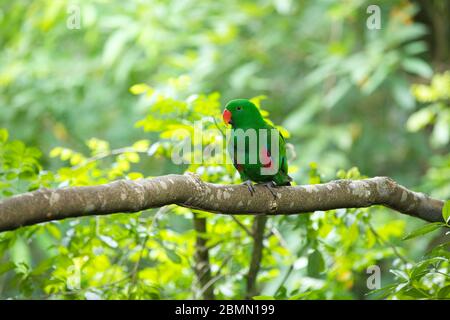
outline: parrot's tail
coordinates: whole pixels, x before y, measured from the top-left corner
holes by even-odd
[[[293,181],[292,177],[291,177],[288,175],[287,174],[288,180],[288,181],[286,185],[288,186],[292,186],[291,181]]]

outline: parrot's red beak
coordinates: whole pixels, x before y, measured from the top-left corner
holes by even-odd
[[[225,109],[223,113],[223,120],[227,125],[233,123],[231,122],[232,116],[232,115],[230,111],[226,109]]]

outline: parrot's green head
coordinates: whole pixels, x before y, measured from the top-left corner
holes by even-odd
[[[231,124],[233,128],[237,128],[250,127],[254,126],[255,124],[264,123],[264,120],[258,108],[250,100],[244,99],[235,99],[228,102],[223,113],[223,119],[226,124]]]

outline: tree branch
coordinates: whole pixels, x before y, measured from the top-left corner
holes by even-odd
[[[250,299],[259,293],[259,289],[257,286],[257,277],[259,272],[262,259],[264,246],[263,242],[264,238],[264,234],[267,220],[267,215],[255,216],[253,224],[252,232],[253,236],[253,244],[252,253],[249,270],[247,274],[247,284],[246,299]]]
[[[206,300],[214,300],[214,286],[212,281],[211,269],[209,257],[209,250],[207,246],[206,247],[207,241],[206,237],[207,235],[207,223],[206,218],[200,217],[194,212],[193,223],[196,234],[195,257],[195,264],[194,269],[199,285],[202,297]]]
[[[357,208],[382,205],[403,213],[431,222],[443,221],[442,215],[443,201],[430,198],[424,194],[411,191],[387,177],[378,177],[361,180],[338,180],[320,184],[277,188],[277,200],[264,186],[256,186],[256,195],[252,197],[244,185],[218,185],[204,182],[193,174],[185,175],[168,175],[151,179],[129,180],[120,180],[104,185],[55,189],[40,189],[36,191],[18,195],[0,201],[0,231],[13,230],[20,227],[49,221],[82,216],[101,215],[124,212],[136,212],[151,208],[160,207],[171,204],[217,213],[230,214],[270,215],[285,214],[295,214],[343,208]]]

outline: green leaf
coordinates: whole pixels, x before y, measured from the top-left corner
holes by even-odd
[[[442,215],[444,220],[447,224],[449,223],[450,215],[450,200],[446,200],[443,207],[442,211]]]
[[[448,260],[442,257],[433,257],[428,259],[421,261],[414,266],[410,274],[410,277],[412,280],[421,278],[423,276],[428,273],[428,268],[429,270],[430,265],[435,265],[439,263],[440,262],[444,262]]]
[[[274,300],[276,299],[272,296],[269,296],[262,295],[258,296],[253,296],[252,299],[255,300]]]
[[[393,80],[391,88],[393,97],[400,107],[407,109],[411,109],[414,108],[415,104],[415,100],[412,94],[411,93],[408,82],[402,79],[399,79],[394,81]]]
[[[426,225],[410,233],[402,239],[405,240],[407,240],[429,233],[438,229],[443,226],[446,226],[446,224],[441,222],[435,222]]]
[[[446,299],[450,298],[450,285],[447,285],[439,290],[438,295],[437,293],[438,298],[442,299]]]
[[[287,296],[287,290],[285,286],[283,286],[276,292],[275,297],[278,299],[285,299]]]
[[[438,147],[446,145],[449,142],[450,138],[450,124],[449,126],[450,118],[450,116],[448,121],[445,117],[444,117],[438,117],[434,126],[433,133],[432,131],[431,141],[433,145]]]
[[[0,275],[1,275],[15,268],[15,266],[16,266],[14,262],[10,261],[11,262],[7,262],[0,265]]]
[[[112,248],[116,248],[118,247],[118,243],[111,237],[104,235],[99,235],[98,237],[106,244],[110,247]]]
[[[312,253],[309,254],[308,259],[308,265],[307,269],[308,275],[312,277],[316,277],[320,275],[324,270],[325,266],[325,263],[322,255],[319,250],[315,249]]]
[[[431,108],[423,108],[416,112],[411,115],[407,121],[406,126],[409,131],[415,132],[423,128],[432,122],[435,115],[435,114]]]
[[[0,143],[3,143],[7,141],[8,139],[8,131],[5,129],[1,128],[0,131]]]
[[[58,157],[62,152],[63,148],[59,147],[57,147],[53,148],[50,152],[50,154],[49,154],[51,158]]]
[[[404,46],[404,48],[405,52],[411,55],[416,55],[427,51],[427,43],[424,41],[416,41]]]
[[[137,95],[144,93],[152,89],[146,84],[144,83],[138,83],[140,84],[136,84],[130,87],[130,91],[132,94]]]
[[[311,293],[312,292],[305,292],[303,293],[297,294],[290,297],[289,298],[288,300],[299,300],[307,298]]]
[[[324,103],[327,108],[331,108],[338,104],[338,102],[344,98],[346,94],[350,91],[351,87],[351,82],[345,79],[344,80],[339,82],[324,98]]]
[[[407,289],[402,292],[403,294],[414,298],[424,298],[429,297],[429,294],[428,294],[416,288],[412,287]]]
[[[176,264],[180,264],[182,261],[181,257],[175,252],[176,251],[171,249],[165,248],[164,247],[167,256],[172,262]]]
[[[61,238],[61,232],[58,227],[54,224],[52,223],[48,223],[50,224],[46,224],[46,228],[47,230],[55,239],[60,240]]]
[[[407,282],[408,280],[409,282],[409,278],[407,274],[404,271],[392,269],[390,270],[388,270],[392,273],[398,278]]]
[[[392,284],[382,288],[373,290],[365,294],[368,295],[373,295],[379,298],[384,298],[388,296],[389,295],[394,293],[397,286],[398,286],[397,282],[396,284]]]
[[[127,160],[132,163],[138,163],[140,159],[138,153],[134,152],[125,152],[127,153],[123,153],[123,157]]]
[[[106,41],[105,45],[103,50],[102,61],[106,66],[111,67],[119,58],[122,55],[126,48],[127,43],[133,35],[133,32],[131,28],[127,28],[125,29],[119,29],[119,31],[112,33]]]
[[[402,61],[402,65],[405,70],[412,73],[420,76],[425,78],[429,78],[432,76],[433,72],[432,68],[430,67],[428,63],[427,63],[421,59],[415,58],[407,58]]]
[[[143,139],[145,140],[140,140],[134,143],[132,147],[137,151],[142,152],[147,151],[149,147],[151,141]]]

